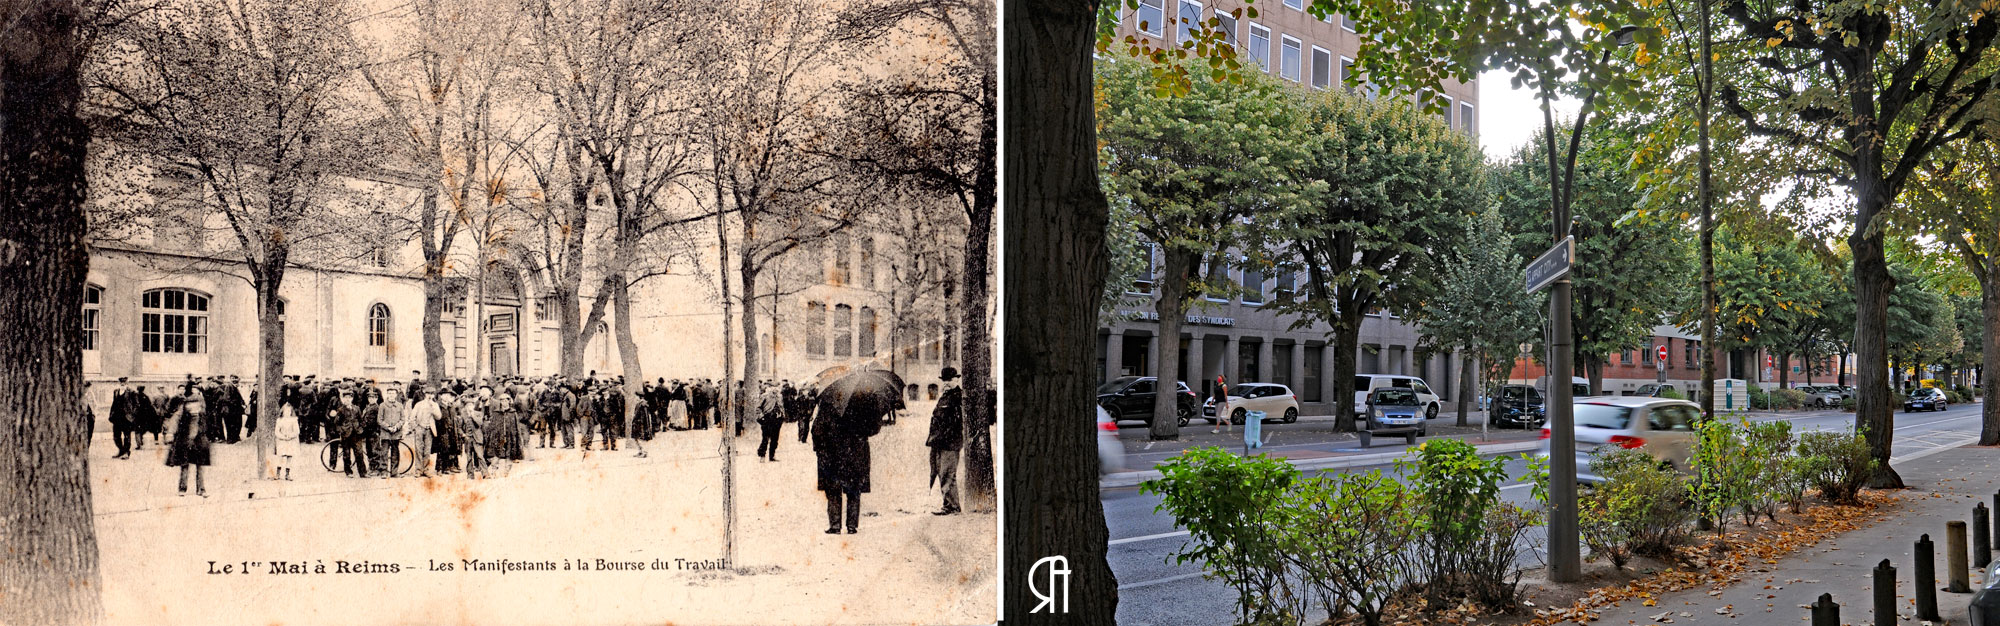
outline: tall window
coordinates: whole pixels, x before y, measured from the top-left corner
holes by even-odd
[[[1354,60],[1346,57],[1341,57],[1339,61],[1339,71],[1338,78],[1350,94],[1354,93],[1354,87],[1348,82],[1353,74]]]
[[[1178,46],[1193,41],[1195,35],[1201,28],[1203,20],[1201,3],[1190,0],[1179,0],[1178,5],[1178,13],[1176,19],[1178,37],[1173,45]]]
[[[1249,25],[1248,48],[1248,56],[1256,63],[1260,70],[1268,72],[1270,68],[1270,51],[1271,45],[1269,29],[1253,23]]]
[[[1243,303],[1247,305],[1261,305],[1264,301],[1263,285],[1265,278],[1261,270],[1256,267],[1248,257],[1243,257],[1244,269],[1242,273]]]
[[[376,303],[371,306],[368,313],[367,336],[370,356],[374,362],[387,362],[390,356],[391,324],[391,316],[390,311],[386,304]]]
[[[1325,89],[1330,86],[1332,78],[1332,57],[1330,52],[1315,45],[1312,50],[1310,75],[1312,88]]]
[[[1276,284],[1274,288],[1274,296],[1282,301],[1288,300],[1296,293],[1296,273],[1291,271],[1281,271],[1276,276]]]
[[[1685,367],[1691,369],[1697,367],[1697,357],[1698,351],[1697,346],[1697,342],[1692,340],[1683,340],[1684,353],[1685,357]]]
[[[1156,258],[1158,251],[1158,244],[1145,243],[1144,262],[1130,292],[1138,294],[1150,294],[1153,290],[1155,277],[1158,273],[1158,262]]]
[[[1323,352],[1325,348],[1320,346],[1309,346],[1304,349],[1303,362],[1304,368],[1302,390],[1302,400],[1306,402],[1318,402],[1322,400],[1321,383],[1323,371]]]
[[[833,355],[839,357],[853,356],[853,308],[843,303],[835,306],[833,322],[834,327],[833,342]]]
[[[832,252],[835,256],[834,261],[834,284],[848,284],[851,279],[851,271],[850,248],[852,244],[851,239],[848,235],[843,234],[836,237]]]
[[[857,357],[873,357],[877,354],[876,341],[878,329],[878,321],[876,311],[868,307],[861,308],[857,329],[858,333],[858,346],[856,350]]]
[[[1641,362],[1645,365],[1653,365],[1655,361],[1655,350],[1657,349],[1650,345],[1649,345],[1641,350]]]
[[[83,350],[97,350],[97,341],[99,328],[103,289],[95,285],[86,285],[83,307]]]
[[[1165,16],[1163,0],[1140,0],[1136,14],[1140,23],[1139,28],[1142,33],[1156,37],[1161,36],[1163,31],[1162,24]]]
[[[1459,103],[1460,119],[1459,129],[1469,134],[1476,133],[1476,121],[1475,108],[1472,103],[1463,102]]]
[[[1229,274],[1225,258],[1221,255],[1212,255],[1204,270],[1205,282],[1208,286],[1204,293],[1207,300],[1218,302],[1229,302],[1229,294],[1223,291],[1229,280]]]
[[[1341,27],[1348,32],[1356,32],[1356,23],[1351,16],[1343,14],[1341,17]]]
[[[1453,117],[1453,106],[1454,100],[1448,96],[1442,96],[1442,117],[1447,128],[1454,128]]]
[[[865,289],[874,289],[876,281],[875,270],[876,263],[875,252],[876,243],[874,237],[863,237],[860,241],[860,257],[859,272],[860,286]]]
[[[1223,33],[1224,41],[1232,45],[1238,45],[1238,22],[1235,16],[1225,11],[1217,10],[1214,16],[1219,22],[1217,29]]]
[[[1300,80],[1302,59],[1301,41],[1289,36],[1281,36],[1281,43],[1280,74],[1282,78],[1296,82]]]
[[[827,317],[826,304],[819,302],[806,303],[807,351],[809,355],[822,356],[826,355],[826,329]]]
[[[141,299],[142,351],[161,353],[205,353],[209,302],[209,296],[189,290],[174,288],[164,288],[144,292]]]

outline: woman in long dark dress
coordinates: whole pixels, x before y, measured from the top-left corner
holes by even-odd
[[[463,443],[458,426],[460,406],[451,392],[439,392],[437,402],[440,408],[440,416],[436,424],[437,471],[441,474],[453,473],[458,470],[457,462],[463,447]]]
[[[186,496],[188,477],[192,467],[198,496],[205,497],[204,468],[211,463],[211,443],[201,427],[208,413],[202,395],[198,393],[188,393],[172,417],[174,431],[165,465],[180,468],[178,495]]]

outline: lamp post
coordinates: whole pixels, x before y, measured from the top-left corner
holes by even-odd
[[[1549,556],[1551,582],[1575,582],[1581,578],[1580,536],[1579,532],[1572,392],[1569,376],[1573,376],[1572,283],[1566,274],[1552,283],[1550,303],[1550,353],[1547,410],[1550,433]],[[1555,162],[1553,117],[1549,89],[1545,86],[1542,92],[1547,146],[1549,150],[1553,240],[1559,244],[1571,235],[1570,193],[1573,188],[1576,158],[1582,132],[1597,93],[1595,88],[1588,92],[1578,112],[1570,138],[1566,158],[1567,170],[1558,178]],[[1626,26],[1610,33],[1618,47],[1631,45],[1636,26]],[[1613,49],[1606,48],[1599,65],[1607,63]]]

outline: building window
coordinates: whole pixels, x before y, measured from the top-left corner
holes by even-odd
[[[1135,278],[1133,287],[1129,292],[1137,294],[1150,294],[1153,290],[1155,278],[1159,272],[1157,255],[1159,251],[1158,244],[1146,243],[1144,253],[1145,258],[1139,276]]]
[[[367,336],[370,355],[374,362],[388,362],[390,355],[391,325],[391,317],[389,308],[385,304],[377,303],[370,307],[367,318],[368,325]]]
[[[1441,115],[1447,128],[1453,128],[1453,107],[1454,99],[1448,96],[1441,96],[1443,102]]]
[[[1692,369],[1697,367],[1697,352],[1698,354],[1697,342],[1692,340],[1683,340],[1686,368]]]
[[[1305,6],[1305,0],[1284,0],[1284,5],[1291,9],[1303,11]]]
[[[1217,10],[1215,13],[1215,19],[1219,22],[1217,29],[1223,33],[1224,41],[1232,45],[1238,45],[1238,39],[1237,31],[1238,27],[1238,21],[1235,16],[1227,12]]]
[[[1644,365],[1653,365],[1655,361],[1654,347],[1650,345],[1641,350],[1641,363]]]
[[[175,288],[163,288],[142,293],[142,352],[199,354],[206,352],[206,335],[210,297],[193,291]]]
[[[1248,48],[1248,55],[1257,65],[1260,70],[1268,72],[1270,68],[1269,57],[1271,43],[1269,29],[1253,23],[1249,25]]]
[[[1201,16],[1203,11],[1200,3],[1188,0],[1181,0],[1178,4],[1178,11],[1176,20],[1178,37],[1174,44],[1178,46],[1187,45],[1194,42],[1195,36],[1201,28],[1203,20]]]
[[[875,266],[876,262],[875,253],[876,243],[874,237],[863,237],[860,242],[860,263],[859,268],[860,286],[865,289],[872,289],[876,288],[875,279]]]
[[[1354,89],[1350,81],[1353,74],[1354,59],[1345,57],[1341,57],[1339,61],[1339,73],[1338,78],[1341,82],[1349,94],[1354,94]]]
[[[1203,275],[1207,287],[1204,291],[1204,296],[1207,300],[1215,302],[1228,302],[1230,299],[1228,294],[1219,292],[1229,283],[1229,272],[1220,255],[1214,255],[1212,260],[1204,264]]]
[[[1622,365],[1632,365],[1635,360],[1631,351],[1624,351],[1619,354],[1622,360]]]
[[[1304,369],[1302,384],[1302,399],[1306,402],[1322,402],[1321,384],[1324,353],[1324,347],[1318,346],[1307,346],[1304,351],[1303,362]]]
[[[103,289],[99,286],[87,284],[84,296],[83,311],[83,350],[97,350],[97,341],[100,324],[100,315]]]
[[[1289,301],[1296,292],[1296,272],[1282,271],[1276,275],[1276,282],[1273,292],[1274,297],[1281,301]]]
[[[1357,25],[1351,16],[1343,14],[1341,17],[1341,25],[1342,29],[1350,33],[1357,32]]]
[[[1460,121],[1459,128],[1464,132],[1471,134],[1476,133],[1476,121],[1475,108],[1473,104],[1468,102],[1459,103]]]
[[[1139,32],[1156,37],[1162,36],[1162,25],[1164,18],[1164,0],[1140,0],[1136,13],[1139,21]]]
[[[1325,89],[1330,86],[1332,74],[1332,57],[1329,51],[1314,45],[1312,49],[1311,64],[1311,86],[1318,89]]]
[[[1248,257],[1243,258],[1244,266],[1241,285],[1244,292],[1243,303],[1247,305],[1260,305],[1264,303],[1263,285],[1265,277],[1261,270],[1256,268]]]
[[[851,272],[850,248],[852,244],[852,238],[844,233],[835,237],[832,253],[834,254],[832,284],[839,285],[847,284],[850,280]]]
[[[825,329],[827,321],[826,304],[819,302],[809,302],[806,304],[807,348],[808,354],[814,356],[826,356],[826,342]]]
[[[878,322],[877,315],[874,309],[867,307],[861,308],[857,329],[858,333],[858,346],[856,350],[857,357],[873,357],[877,354],[876,341],[878,329]]]
[[[833,321],[833,355],[837,357],[847,357],[853,355],[853,310],[851,306],[844,304],[835,305]]]
[[[1281,36],[1280,76],[1285,79],[1296,82],[1301,79],[1302,49],[1301,41],[1289,36]]]

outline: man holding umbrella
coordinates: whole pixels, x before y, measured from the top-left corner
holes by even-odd
[[[943,506],[934,515],[949,515],[959,513],[960,509],[956,478],[963,438],[962,388],[952,382],[959,377],[954,367],[944,367],[939,378],[948,386],[934,408],[931,425],[926,444],[931,450],[931,480],[943,491]]]
[[[878,370],[862,370],[848,373],[831,382],[819,398],[818,417],[812,425],[812,445],[817,457],[817,487],[826,494],[829,523],[828,534],[839,534],[844,508],[846,533],[857,533],[860,514],[859,496],[870,490],[869,480],[871,468],[869,438],[881,432],[883,416],[900,407],[902,381],[890,372]]]

